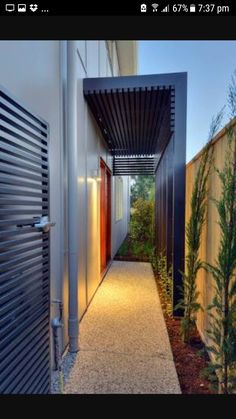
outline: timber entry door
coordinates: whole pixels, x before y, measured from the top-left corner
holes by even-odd
[[[49,136],[49,128],[47,123],[27,109],[0,87],[0,394],[37,394],[50,393],[50,318],[49,229],[51,223],[48,221],[49,211],[48,144]]]
[[[111,173],[105,162],[101,159],[100,163],[101,175],[100,201],[100,238],[101,260],[101,273],[103,273],[106,268],[108,263],[111,258]]]

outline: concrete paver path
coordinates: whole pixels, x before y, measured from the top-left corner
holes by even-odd
[[[80,325],[80,351],[75,357],[65,389],[66,393],[129,393],[136,394],[148,393],[161,394],[181,393],[168,336],[152,269],[150,263],[124,262],[114,261],[105,279],[99,288],[91,304]]]

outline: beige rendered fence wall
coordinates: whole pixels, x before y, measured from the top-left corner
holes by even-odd
[[[199,255],[202,260],[213,264],[217,256],[220,239],[220,231],[218,223],[217,211],[211,198],[219,198],[221,191],[221,186],[216,171],[213,170],[209,177],[207,207],[206,221],[202,233],[200,250]],[[200,293],[199,301],[204,309],[204,312],[199,312],[197,322],[198,329],[204,341],[207,343],[207,337],[206,330],[209,325],[209,317],[206,311],[206,307],[211,301],[214,294],[214,284],[210,274],[201,269],[198,273],[197,282],[197,286]],[[193,185],[197,170],[200,162],[201,152],[200,152],[186,165],[186,225],[190,215],[190,204]],[[214,163],[217,168],[222,169],[224,165],[226,151],[228,142],[226,128],[225,126],[212,141],[212,146],[214,149]],[[236,117],[232,122],[233,129],[236,129]]]

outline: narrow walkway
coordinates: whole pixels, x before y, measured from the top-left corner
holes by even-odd
[[[180,388],[172,356],[169,340],[150,263],[122,262],[114,261],[103,283],[98,290],[88,310],[81,323],[80,330],[80,351],[76,357],[65,389],[65,393],[153,393],[157,394],[164,393],[180,393]]]

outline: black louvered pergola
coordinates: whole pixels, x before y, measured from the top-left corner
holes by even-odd
[[[174,307],[179,300],[179,286],[182,280],[180,270],[184,270],[185,191],[186,123],[187,73],[171,73],[173,74],[95,78],[84,78],[84,95],[113,159],[113,175],[146,175],[155,174],[156,180],[156,197],[155,208],[156,230],[156,246],[158,251],[164,251],[167,256],[168,264],[173,266],[174,291]],[[174,310],[174,315],[181,315],[180,310]]]

